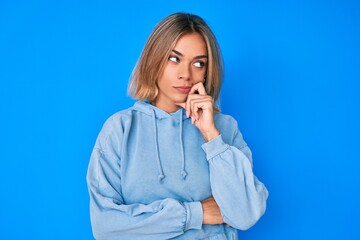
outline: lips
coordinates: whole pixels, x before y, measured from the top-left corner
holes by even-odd
[[[177,91],[183,94],[188,94],[190,92],[191,88],[192,87],[188,87],[184,86],[185,87],[174,87]]]

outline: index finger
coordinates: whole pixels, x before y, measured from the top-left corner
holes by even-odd
[[[192,94],[196,92],[196,90],[199,94],[203,95],[207,95],[204,85],[203,86],[202,82],[198,82],[200,83],[195,84],[191,89],[189,93],[190,94]]]

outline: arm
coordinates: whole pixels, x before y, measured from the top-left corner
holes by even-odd
[[[201,202],[202,207],[203,211],[203,224],[223,224],[224,222],[218,205],[213,197],[211,197]]]
[[[202,210],[200,202],[180,202],[170,198],[157,201],[147,204],[125,204],[121,191],[121,178],[120,174],[121,164],[118,151],[122,136],[112,133],[111,126],[105,126],[99,136],[91,157],[87,175],[87,180],[90,197],[90,211],[93,233],[96,239],[144,239],[144,235],[148,239],[169,239],[180,235],[190,229],[201,229],[202,225]]]
[[[206,142],[202,147],[205,152],[209,162],[210,174],[210,180],[213,196],[219,208],[224,222],[238,229],[246,230],[256,223],[260,217],[264,214],[266,207],[266,201],[268,196],[268,192],[264,185],[257,179],[252,170],[252,163],[251,152],[244,141],[235,120],[229,119],[221,124],[222,129],[220,132],[214,122],[213,103],[213,99],[208,96],[202,83],[198,83],[193,86],[185,103],[177,103],[186,110],[187,116],[190,116],[192,122],[199,130],[203,136]],[[227,132],[226,142],[222,139],[221,131]],[[234,133],[229,136],[229,132]],[[204,220],[206,215],[204,210]]]
[[[264,185],[257,179],[252,170],[252,163],[251,152],[245,143],[239,131],[236,126],[234,137],[231,145],[224,142],[221,135],[206,143],[202,146],[207,156],[209,162],[210,172],[210,179],[213,195],[221,211],[224,222],[238,229],[246,230],[256,223],[260,217],[264,214],[266,207],[266,201],[268,196],[268,192]]]

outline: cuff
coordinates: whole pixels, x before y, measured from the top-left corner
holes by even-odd
[[[186,209],[186,217],[185,228],[184,230],[186,231],[190,229],[200,229],[202,228],[203,216],[203,212],[202,207],[200,202],[185,202],[184,205]]]
[[[205,151],[207,160],[209,160],[223,152],[230,147],[229,146],[229,145],[224,142],[221,135],[219,135],[210,141],[205,143],[201,146],[204,151]]]

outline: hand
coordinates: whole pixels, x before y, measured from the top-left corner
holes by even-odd
[[[202,202],[201,202],[203,210],[203,224],[223,224],[224,222],[222,218],[220,210],[214,198],[212,197],[208,199]]]
[[[183,107],[186,111],[186,115],[191,117],[191,122],[199,129],[206,141],[210,141],[211,140],[220,134],[216,127],[214,122],[213,101],[212,97],[207,95],[206,90],[201,82],[194,85],[191,89],[188,95],[186,102],[182,103],[177,103],[178,106]]]

